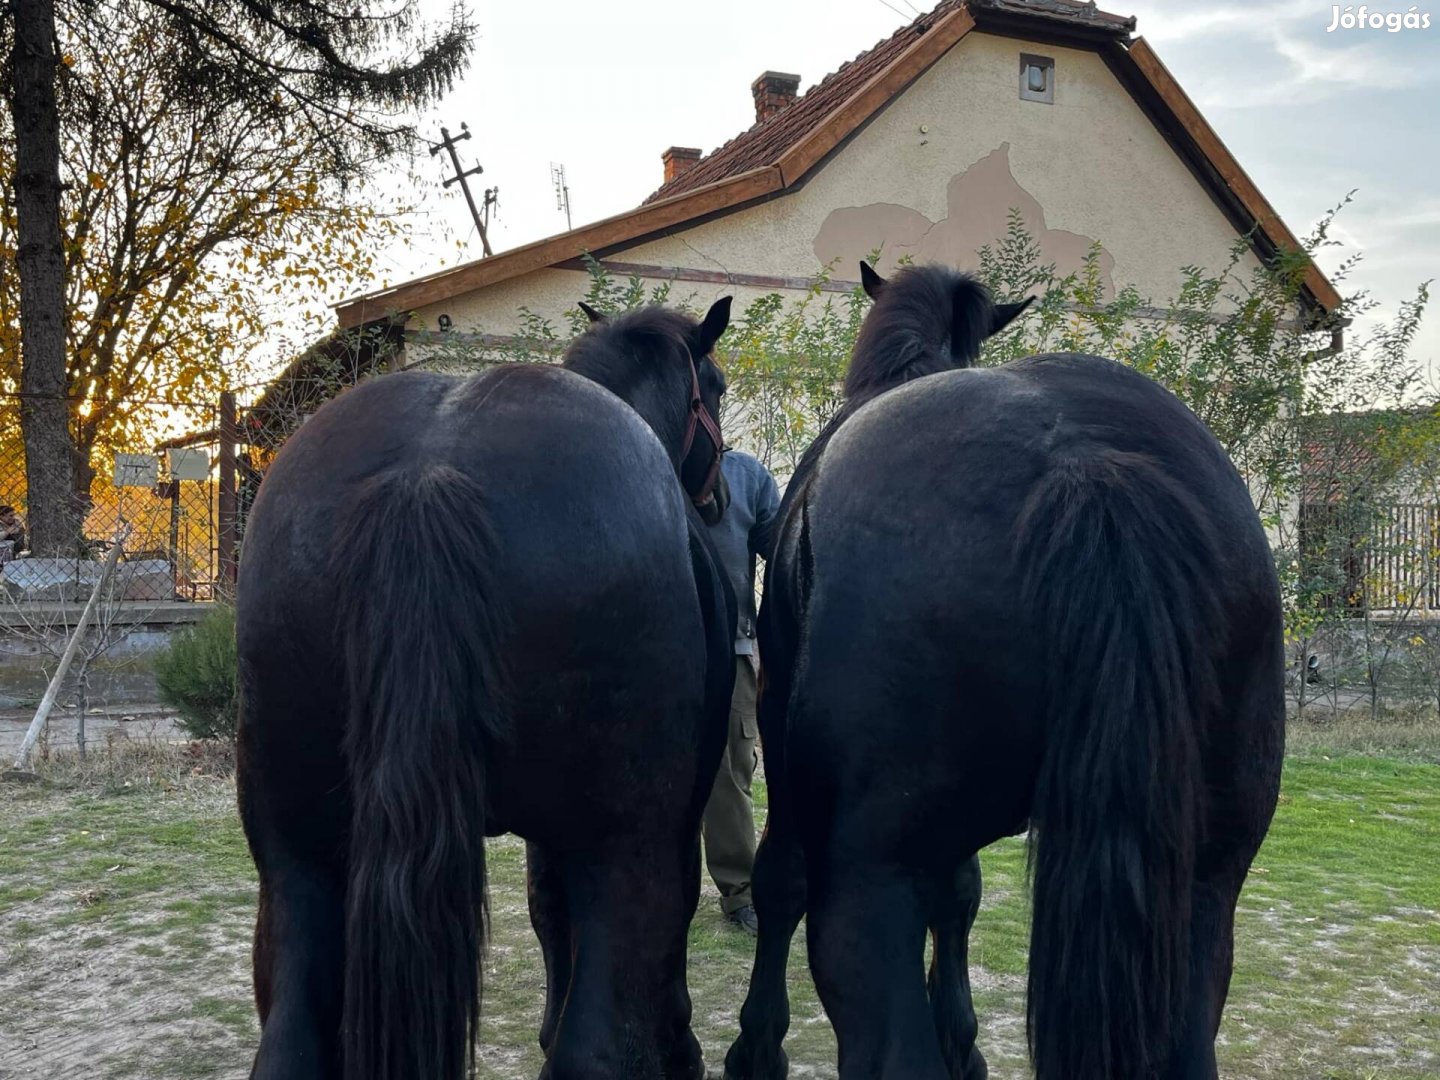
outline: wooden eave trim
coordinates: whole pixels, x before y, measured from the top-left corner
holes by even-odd
[[[782,175],[784,188],[788,189],[799,183],[807,173],[965,37],[977,24],[967,8],[960,8],[944,16],[905,50],[884,70],[876,75],[835,109],[818,125],[783,153],[776,165]]]
[[[1086,23],[1048,18],[1043,15],[1022,13],[991,8],[979,8],[976,13],[976,30],[989,35],[1032,41],[1083,50],[1096,50],[1112,42],[1129,40],[1135,26],[1105,23]]]
[[[1139,37],[1117,51],[1154,92],[1196,149],[1275,249],[1301,250],[1300,242],[1259,190],[1144,38]],[[1305,274],[1304,285],[1311,297],[1328,315],[1341,305],[1341,296],[1312,260]]]
[[[341,328],[350,328],[389,313],[410,311],[591,253],[596,254],[620,244],[636,242],[652,234],[719,212],[737,208],[780,191],[783,187],[779,168],[766,166],[678,196],[494,256],[347,301],[336,307]]]

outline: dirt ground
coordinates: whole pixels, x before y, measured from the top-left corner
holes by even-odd
[[[177,725],[174,710],[167,706],[155,704],[94,708],[86,716],[86,738],[91,747],[100,748],[115,738],[148,741],[173,741],[184,737]],[[33,707],[0,710],[0,765],[7,767],[13,762],[35,713]],[[79,715],[72,709],[57,708],[52,714],[40,739],[40,751],[67,752],[75,747]]]
[[[182,746],[114,747],[82,768],[52,761],[39,782],[0,785],[0,1067],[3,1080],[244,1077],[258,1037],[249,985],[248,950],[255,903],[254,876],[234,812],[234,786],[223,757]],[[1430,739],[1368,753],[1314,736],[1289,760],[1278,818],[1242,898],[1237,934],[1237,971],[1220,1043],[1223,1076],[1234,1078],[1410,1080],[1440,1076],[1440,765]],[[495,932],[486,965],[480,1076],[506,1080],[534,1077],[541,1066],[534,1035],[543,998],[542,968],[525,907],[522,844],[506,837],[489,847]],[[1023,1001],[1027,923],[1023,849],[1012,841],[985,853],[986,897],[971,950],[982,1043],[996,1080],[1025,1077]],[[734,1031],[749,972],[750,939],[722,922],[709,884],[689,940],[696,1029],[712,1069],[718,1068]],[[834,1076],[834,1040],[804,968],[803,932],[792,957],[793,1022],[787,1046],[796,1078]]]

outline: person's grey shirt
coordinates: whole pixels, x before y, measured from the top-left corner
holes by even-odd
[[[710,536],[736,596],[738,612],[736,655],[754,654],[755,620],[755,556],[768,557],[771,534],[780,505],[778,488],[772,476],[758,459],[741,451],[730,450],[722,458],[722,469],[729,488],[731,501],[721,521],[710,528]]]

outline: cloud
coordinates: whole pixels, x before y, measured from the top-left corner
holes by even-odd
[[[1176,4],[1171,0],[1136,3],[1139,30],[1165,53],[1175,53],[1184,66],[1200,69],[1205,75],[1189,80],[1201,108],[1251,109],[1313,104],[1358,91],[1395,91],[1440,80],[1440,69],[1419,54],[1422,43],[1415,35],[1327,34],[1333,7],[1324,0],[1259,0],[1253,3]]]
[[[1348,87],[1388,90],[1413,86],[1417,81],[1416,73],[1409,65],[1397,63],[1393,54],[1387,55],[1386,42],[1376,41],[1337,47],[1318,46],[1301,38],[1277,33],[1273,39],[1275,51],[1291,65],[1291,74],[1298,82],[1321,84],[1337,92],[1342,92]]]
[[[1391,219],[1388,223],[1398,230],[1408,231],[1415,228],[1440,227],[1440,201],[1435,201],[1428,204],[1415,207]],[[1440,262],[1440,257],[1435,261]]]
[[[1404,260],[1417,265],[1429,265],[1429,274],[1440,274],[1440,257],[1433,242],[1434,235],[1440,228],[1440,201],[1424,200],[1409,202],[1402,198],[1392,198],[1377,205],[1346,208],[1331,235],[1349,249],[1376,253],[1388,261]]]
[[[1272,30],[1261,52],[1252,53],[1247,63],[1227,67],[1222,75],[1208,79],[1196,97],[1202,108],[1254,109],[1286,105],[1308,105],[1359,92],[1383,92],[1410,89],[1440,81],[1440,71],[1434,65],[1407,63],[1397,57],[1393,38],[1383,38],[1351,44],[1322,45],[1279,29]]]
[[[1152,0],[1151,3],[1130,4],[1138,20],[1137,30],[1152,41],[1191,44],[1197,40],[1219,35],[1266,39],[1284,26],[1303,23],[1319,23],[1321,28],[1328,23],[1329,7],[1321,0],[1273,0],[1239,4],[1207,4],[1185,3],[1182,8],[1171,0]]]

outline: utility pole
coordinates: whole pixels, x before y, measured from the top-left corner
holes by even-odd
[[[564,164],[551,163],[551,169],[552,181],[555,188],[557,199],[557,208],[564,211],[567,221],[567,231],[572,230],[570,199]]]
[[[493,255],[487,232],[488,210],[492,200],[490,191],[486,193],[486,215],[482,217],[467,183],[467,176],[483,174],[483,167],[478,164],[470,170],[463,169],[455,145],[471,137],[467,124],[462,122],[460,135],[452,138],[446,127],[441,127],[442,142],[429,146],[432,158],[443,150],[447,151],[456,174],[444,180],[443,185],[446,189],[456,182],[460,184],[481,240],[484,257]],[[492,190],[498,197],[498,188]]]

